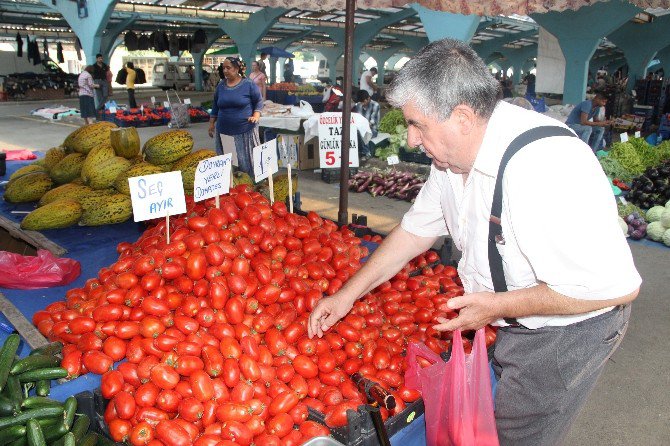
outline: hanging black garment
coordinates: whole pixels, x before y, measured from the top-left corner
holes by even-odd
[[[138,48],[138,39],[137,34],[132,31],[129,31],[125,34],[124,39],[124,43],[128,51],[136,51]]]
[[[145,34],[141,34],[139,37],[138,42],[138,50],[149,50],[152,46],[152,44],[149,36]]]
[[[57,59],[58,63],[63,63],[65,62],[63,52],[63,48],[61,42],[58,42],[57,45]]]
[[[205,31],[199,28],[194,34],[192,40],[192,49],[191,47],[192,52],[201,52],[206,49],[207,43],[207,36]]]
[[[188,51],[189,44],[188,43],[188,38],[184,37],[179,37],[178,41],[178,45],[179,51]]]
[[[48,44],[46,38],[44,38],[43,41],[43,49],[44,57],[45,59],[49,59],[49,53]]]
[[[16,37],[17,47],[17,57],[23,57],[23,40],[19,33],[18,32]]]
[[[33,46],[30,37],[28,36],[26,40],[27,49],[26,47],[27,57],[28,61],[32,61],[34,59]]]
[[[39,45],[36,39],[34,42],[33,40],[33,50],[34,54],[33,61],[33,65],[38,65],[42,63],[42,58],[39,49]]]
[[[170,56],[174,57],[178,57],[179,55],[179,39],[176,34],[172,33],[169,37],[169,48]]]
[[[75,40],[75,48],[77,55],[78,60],[81,61],[82,59],[81,52],[82,46],[81,48],[81,43],[78,37],[76,37]]]
[[[168,38],[166,33],[164,32],[159,32],[161,31],[154,33],[154,47],[155,51],[159,52],[163,52],[168,50]]]

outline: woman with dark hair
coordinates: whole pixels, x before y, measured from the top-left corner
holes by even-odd
[[[238,58],[228,56],[223,63],[223,69],[224,77],[215,90],[210,118],[209,133],[210,137],[222,135],[231,136],[234,141],[235,151],[237,156],[239,169],[253,177],[252,154],[253,147],[260,145],[258,123],[263,105],[263,99],[257,86],[245,76],[246,65]],[[224,153],[222,136],[220,141],[216,141],[217,153]]]
[[[84,120],[86,125],[91,124],[96,117],[94,96],[95,94],[95,89],[100,87],[94,83],[92,75],[95,68],[91,65],[87,65],[78,78],[79,95],[80,107],[80,115]]]

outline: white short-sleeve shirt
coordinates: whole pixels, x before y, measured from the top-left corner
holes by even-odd
[[[629,294],[639,287],[641,278],[635,267],[629,247],[618,223],[616,204],[608,181],[591,149],[579,139],[565,136],[542,139],[523,148],[509,161],[503,179],[502,226],[505,245],[497,245],[502,257],[508,290],[527,288],[543,282],[558,293],[577,299],[613,299]],[[466,293],[494,291],[488,261],[488,228],[493,191],[501,157],[512,140],[524,131],[543,125],[566,126],[552,118],[500,101],[490,118],[480,150],[465,184],[462,175],[432,167],[429,178],[400,224],[405,230],[418,236],[431,237],[449,234],[462,254],[458,269]],[[612,307],[585,314],[569,316],[534,316],[519,318],[519,322],[529,328],[568,325],[608,311]]]

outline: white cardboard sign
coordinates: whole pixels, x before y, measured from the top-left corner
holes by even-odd
[[[622,133],[621,132],[620,137],[621,142],[626,142],[630,139],[629,138],[627,133]]]
[[[156,100],[155,96],[151,96],[151,101],[153,105],[156,101]]]
[[[639,138],[641,137],[641,133],[640,131],[636,131],[635,134],[635,138]]]
[[[184,100],[184,104],[190,105],[191,103],[191,99],[189,98],[185,98]]]
[[[319,143],[319,156],[321,168],[339,168],[341,164],[342,121],[342,112],[328,112],[320,114],[318,127]],[[358,150],[358,142],[357,129],[352,116],[350,126],[350,139],[349,162],[350,167],[359,167]]]
[[[169,102],[165,101],[163,101],[163,107],[165,108],[169,108],[170,106]]]
[[[109,110],[110,114],[116,114],[117,112],[117,107],[111,106],[113,107],[109,107]]]
[[[289,164],[293,167],[298,167],[299,136],[287,134],[280,134],[277,139],[278,149],[282,166],[286,168]]]
[[[278,171],[277,148],[277,139],[272,140],[253,148],[253,169],[255,176],[255,183],[267,178]]]
[[[399,158],[397,155],[394,155],[387,157],[387,161],[388,165],[396,165],[400,163]]]
[[[224,154],[200,161],[196,169],[194,185],[194,201],[200,201],[217,196],[229,193],[232,161],[232,154]]]
[[[135,222],[164,217],[168,215],[172,216],[181,214],[186,212],[186,207],[181,172],[178,171],[135,177],[128,178],[131,195],[134,218]]]

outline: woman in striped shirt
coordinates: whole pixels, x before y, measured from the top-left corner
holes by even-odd
[[[87,65],[78,78],[80,109],[80,115],[84,120],[86,125],[91,124],[96,115],[95,108],[94,94],[94,89],[100,87],[94,83],[92,75],[93,71],[93,65]]]

